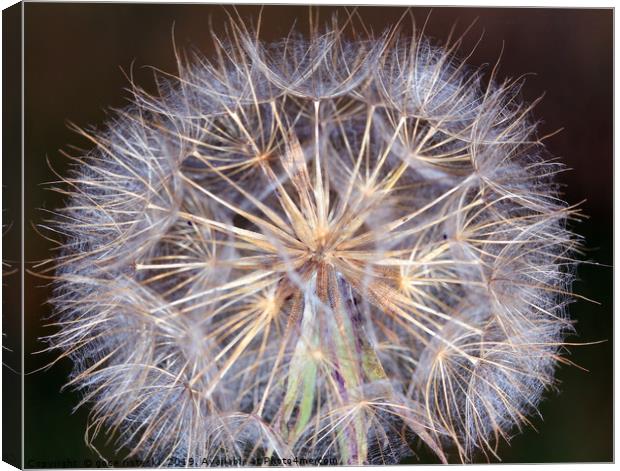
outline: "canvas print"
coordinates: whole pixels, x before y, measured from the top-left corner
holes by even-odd
[[[612,9],[591,9],[270,5],[74,4],[32,2],[3,13],[3,20],[24,18],[19,27],[4,29],[4,55],[24,65],[4,73],[23,93],[20,135],[12,134],[3,153],[3,333],[3,459],[19,468],[338,466],[412,464],[611,462],[612,454]],[[19,118],[19,106],[6,87],[7,109]],[[12,47],[23,38],[23,55]]]

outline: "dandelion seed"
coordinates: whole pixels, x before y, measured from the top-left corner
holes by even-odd
[[[114,438],[119,451],[160,463],[235,460],[262,463],[263,458],[335,458],[341,464],[393,463],[412,452],[408,445],[421,440],[443,461],[497,457],[497,443],[528,423],[544,391],[552,385],[564,334],[572,328],[566,314],[577,240],[565,225],[577,212],[561,200],[553,180],[559,164],[543,160],[543,147],[530,116],[531,106],[519,102],[520,81],[497,82],[495,71],[485,86],[480,72],[468,67],[454,55],[459,42],[439,48],[419,34],[405,38],[395,28],[381,35],[346,39],[351,19],[314,30],[307,40],[293,33],[280,42],[264,43],[244,23],[230,22],[227,37],[217,38],[215,60],[196,56],[190,65],[180,64],[178,78],[160,78],[161,97],[136,89],[132,107],[119,111],[103,133],[76,129],[94,143],[93,151],[74,158],[75,166],[66,181],[67,206],[59,210],[52,228],[65,238],[55,264],[56,289],[53,301],[58,332],[49,338],[50,346],[75,361],[75,370],[69,384],[83,392],[83,403],[91,404],[87,443],[103,432]]]

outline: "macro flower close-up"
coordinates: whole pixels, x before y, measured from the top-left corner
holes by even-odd
[[[218,39],[217,59],[197,58],[180,68],[179,77],[161,79],[161,95],[153,97],[136,88],[133,106],[118,112],[104,132],[82,131],[95,144],[92,152],[74,158],[73,175],[67,179],[71,200],[58,214],[57,228],[67,238],[57,259],[55,307],[61,329],[49,339],[77,364],[71,382],[92,405],[90,430],[112,430],[143,459],[188,460],[285,458],[293,453],[348,464],[398,462],[408,433],[417,436],[445,462],[444,446],[453,446],[463,462],[477,449],[493,455],[495,440],[528,421],[544,390],[552,385],[563,333],[571,327],[565,312],[576,240],[564,227],[573,210],[556,195],[552,177],[562,166],[542,159],[542,142],[517,94],[521,82],[491,80],[483,87],[478,73],[420,35],[402,39],[396,28],[376,37],[347,40],[342,33],[354,16],[312,30],[309,40],[292,34],[280,42],[264,44],[246,25],[231,22],[229,36]]]
[[[33,375],[46,375],[67,364],[62,395],[71,392],[69,407],[79,413],[85,445],[97,458],[87,464],[177,467],[499,462],[505,458],[505,445],[542,422],[542,403],[553,402],[563,388],[557,372],[568,368],[585,377],[592,364],[575,363],[572,349],[600,349],[612,332],[581,335],[572,312],[572,305],[599,306],[589,291],[573,288],[582,263],[596,265],[580,226],[590,208],[565,191],[566,162],[548,144],[563,132],[561,122],[547,124],[537,111],[544,89],[534,96],[524,90],[529,64],[522,64],[521,76],[503,73],[504,43],[496,43],[485,64],[471,59],[484,39],[476,22],[456,24],[440,39],[428,32],[435,15],[402,8],[392,20],[375,26],[364,8],[311,9],[283,31],[267,31],[275,10],[223,7],[216,22],[204,15],[204,28],[213,46],[207,53],[188,46],[172,21],[157,26],[174,57],[176,70],[121,64],[126,98],[93,124],[67,116],[68,127],[80,144],[64,143],[59,157],[47,158],[49,198],[32,228],[53,246],[26,270],[47,293],[37,353],[42,359]]]

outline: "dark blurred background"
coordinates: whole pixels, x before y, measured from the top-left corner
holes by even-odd
[[[2,147],[2,194],[3,198],[2,211],[2,396],[2,427],[5,432],[2,436],[2,460],[17,467],[21,461],[21,412],[22,408],[21,361],[23,354],[21,347],[21,265],[21,185],[15,183],[21,182],[21,170],[20,157],[22,153],[21,120],[21,36],[20,5],[15,5],[2,11],[2,114],[3,124]]]
[[[579,301],[570,307],[579,335],[569,340],[577,342],[607,341],[601,344],[572,347],[570,360],[589,371],[562,366],[558,373],[560,394],[551,392],[541,406],[542,418],[532,418],[536,430],[528,429],[508,443],[501,443],[499,453],[504,462],[599,462],[612,460],[612,344],[612,72],[613,10],[604,9],[433,8],[426,29],[428,35],[440,41],[446,39],[453,25],[459,33],[477,19],[461,50],[464,56],[484,34],[469,61],[472,65],[494,64],[503,48],[499,79],[530,73],[522,94],[530,102],[544,92],[545,98],[534,110],[542,136],[563,126],[564,130],[547,141],[548,150],[574,170],[560,175],[568,202],[586,201],[580,206],[589,219],[574,227],[587,240],[587,259],[606,266],[582,265],[575,291],[601,304]],[[178,49],[196,48],[208,55],[212,49],[210,25],[221,32],[230,8],[204,5],[60,4],[26,3],[25,8],[25,79],[26,253],[27,267],[50,256],[50,243],[37,234],[30,223],[39,223],[46,217],[42,209],[53,209],[63,204],[58,195],[45,189],[44,183],[57,179],[44,160],[48,157],[55,170],[64,174],[68,161],[58,151],[72,145],[87,147],[88,143],[67,129],[67,123],[102,126],[108,108],[127,105],[129,83],[119,68],[133,70],[135,82],[152,90],[152,73],[145,65],[175,73],[172,28]],[[77,393],[60,390],[71,367],[64,360],[47,371],[30,374],[25,378],[25,464],[72,458],[82,467],[83,460],[97,458],[83,443],[88,410],[71,411],[79,400]],[[43,347],[37,338],[50,333],[41,320],[50,313],[46,301],[51,292],[43,279],[26,275],[25,371],[34,371],[54,359],[50,354],[32,354]],[[296,21],[301,31],[307,31],[308,7],[266,6],[262,14],[262,34],[265,40],[282,38]],[[358,12],[369,27],[378,32],[397,21],[405,11],[400,7],[359,7]],[[257,18],[260,7],[236,7],[242,18]],[[429,8],[411,9],[420,26],[429,14]],[[419,457],[406,462],[433,462],[423,449]],[[327,19],[336,8],[320,8],[321,19]],[[97,443],[106,456],[112,448],[101,439]],[[405,21],[404,32],[411,30]]]

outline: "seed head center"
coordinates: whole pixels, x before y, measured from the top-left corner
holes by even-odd
[[[328,261],[331,257],[332,253],[330,248],[324,244],[320,244],[314,249],[310,251],[310,256],[312,261],[316,263],[323,263]]]

